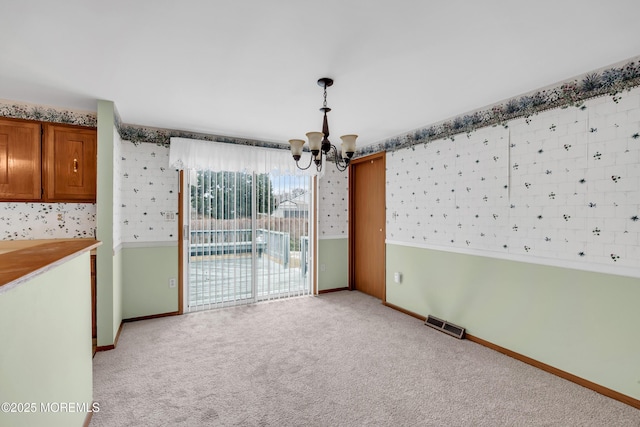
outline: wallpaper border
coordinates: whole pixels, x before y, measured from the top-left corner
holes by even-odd
[[[88,127],[97,127],[97,114],[94,112],[73,110],[56,107],[26,103],[0,99],[0,117],[12,118],[64,124],[69,124]]]
[[[402,135],[363,147],[356,152],[356,158],[383,151],[392,151],[441,139],[453,139],[456,135],[468,133],[484,127],[501,125],[506,127],[508,121],[519,118],[526,118],[548,109],[569,107],[586,108],[583,103],[588,99],[603,96],[611,96],[616,104],[620,98],[619,94],[640,85],[640,56],[597,71],[587,72],[579,77],[508,99],[478,110],[462,114],[441,122],[416,129]],[[288,150],[290,146],[280,143],[195,132],[150,127],[123,123],[116,109],[114,116],[115,126],[122,139],[136,144],[146,142],[169,147],[170,137],[177,137],[261,147]],[[97,113],[81,111],[0,99],[0,117],[4,117],[97,127]]]
[[[152,127],[123,123],[116,109],[114,116],[115,126],[122,139],[130,142],[136,145],[142,143],[152,143],[160,146],[169,147],[170,143],[170,138],[175,137],[206,141],[228,143],[267,148],[283,149],[290,150],[288,145],[272,142],[202,133]]]
[[[456,135],[467,134],[481,128],[500,125],[506,128],[508,121],[520,118],[527,118],[546,110],[573,107],[585,109],[584,102],[589,99],[604,96],[611,96],[614,102],[618,102],[623,91],[628,91],[640,85],[640,56],[597,71],[592,71],[546,88],[535,90],[524,95],[516,96],[478,110],[462,114],[441,122],[417,129],[396,137],[390,138],[378,143],[366,146],[356,152],[356,158],[382,151],[393,151],[442,139],[454,140]]]
[[[614,102],[618,102],[622,93],[640,85],[640,56],[596,71],[588,72],[578,77],[502,101],[480,109],[462,114],[440,122],[416,129],[402,135],[360,148],[356,153],[356,158],[384,151],[392,151],[421,144],[425,144],[438,139],[449,139],[454,140],[456,135],[470,133],[478,129],[491,126],[508,126],[507,122],[514,119],[530,117],[548,109],[573,107],[585,109],[584,102],[589,99],[604,96],[611,96]],[[169,147],[170,137],[177,137],[278,149],[289,150],[289,146],[281,143],[186,131],[149,127],[124,123],[116,113],[116,127],[122,138],[136,144],[146,142]]]

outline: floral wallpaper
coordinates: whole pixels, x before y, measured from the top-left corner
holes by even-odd
[[[464,138],[455,141],[443,140],[387,154],[387,239],[414,243],[423,243],[450,246],[462,244],[482,249],[490,249],[496,245],[497,231],[507,225],[508,173],[508,130],[490,127],[476,132]]]
[[[65,238],[96,238],[96,205],[85,203],[0,203],[0,240],[19,240]]]
[[[121,142],[116,170],[119,176],[116,186],[119,187],[117,204],[119,213],[118,225],[114,224],[114,230],[119,229],[122,243],[143,242],[175,242],[178,238],[178,201],[179,173],[174,169],[169,167],[169,148],[151,143],[134,144],[127,140]]]
[[[614,98],[602,97],[584,101],[579,107],[557,108],[529,117],[511,120],[502,126],[486,127],[454,139],[442,139],[397,150],[387,154],[387,239],[393,242],[460,249],[465,248],[537,258],[551,258],[565,261],[623,266],[638,269],[640,262],[640,87]]]
[[[348,238],[348,182],[349,178],[348,171],[341,172],[327,163],[324,175],[318,181],[318,236],[321,238]]]
[[[121,152],[123,143],[114,125],[113,158],[113,220],[112,224],[113,242],[113,248],[116,249],[120,247],[122,243],[122,205],[123,183],[121,178],[122,176],[122,159],[123,157]]]

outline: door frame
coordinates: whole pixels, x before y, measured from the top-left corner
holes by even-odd
[[[180,170],[179,173],[178,208],[178,285],[178,314],[184,314],[185,311],[183,295],[183,291],[185,284],[185,272],[186,270],[184,264],[184,248],[185,244],[184,242],[185,236],[189,236],[189,230],[185,230],[184,223],[185,208],[184,187],[184,170]]]
[[[349,225],[348,230],[348,254],[349,264],[348,290],[356,290],[355,281],[355,223],[356,219],[355,204],[355,185],[356,169],[352,166],[362,163],[369,162],[373,160],[381,159],[385,176],[383,178],[386,187],[386,151],[380,152],[356,159],[351,162],[349,169],[349,188],[348,207],[349,211],[348,216]],[[383,289],[382,304],[386,303],[386,243],[383,249],[382,260],[375,260],[382,263],[383,267]],[[383,205],[386,210],[386,188],[383,194]],[[386,219],[383,224],[383,235],[386,241]]]

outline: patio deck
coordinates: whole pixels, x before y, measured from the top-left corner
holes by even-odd
[[[252,281],[251,254],[222,255],[212,256],[191,256],[189,263],[189,290],[188,301],[190,310],[205,307],[218,307],[263,300],[305,295],[311,294],[310,275],[304,274],[299,261],[299,253],[292,252],[292,258],[288,268],[264,254],[256,259],[257,266],[256,273],[256,291],[254,296],[251,285]]]

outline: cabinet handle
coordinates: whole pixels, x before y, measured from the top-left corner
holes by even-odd
[[[78,172],[78,161],[79,160],[75,159],[73,161],[73,171],[74,173]]]

